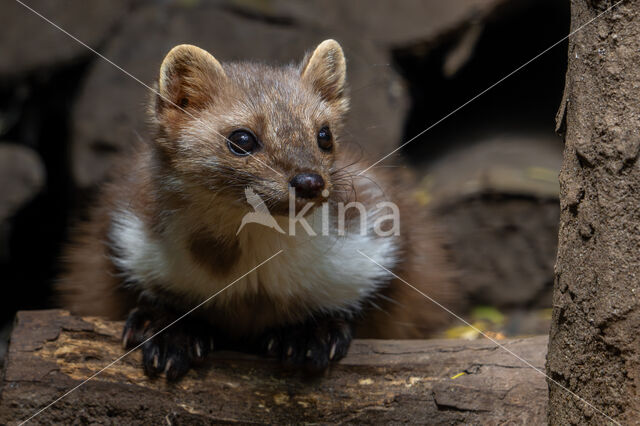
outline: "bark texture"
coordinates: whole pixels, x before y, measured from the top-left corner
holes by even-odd
[[[162,378],[150,380],[141,371],[139,350],[124,358],[34,418],[30,424],[174,424],[251,423],[293,424],[304,423],[455,424],[539,424],[545,420],[547,405],[545,377],[489,341],[457,341],[453,340],[409,341],[355,340],[347,357],[320,378],[308,379],[266,360],[234,353],[219,353],[201,368],[190,372],[178,383],[169,386]],[[24,420],[123,354],[120,342],[122,322],[107,322],[94,318],[74,318],[63,310],[19,312],[5,365],[3,385],[0,396],[0,424],[14,424]],[[503,340],[503,344],[538,368],[543,367],[547,337],[542,336],[525,339]]]
[[[640,0],[626,0],[585,27],[570,38],[568,71],[564,99],[558,117],[558,130],[566,131],[564,159],[561,174],[561,214],[558,254],[555,275],[554,309],[547,364],[549,376],[593,405],[597,411],[550,381],[550,424],[601,424],[607,420],[598,410],[623,424],[638,424],[640,416],[640,307],[638,300],[640,289],[640,165],[638,161],[640,144]],[[572,31],[576,30],[613,5],[614,1],[572,0]]]

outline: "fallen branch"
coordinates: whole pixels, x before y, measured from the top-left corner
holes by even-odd
[[[286,371],[273,361],[235,353],[218,353],[205,365],[189,374],[177,384],[167,384],[162,378],[150,380],[141,372],[139,351],[132,353],[34,418],[35,423],[178,424],[222,422],[319,423],[367,422],[371,423],[408,422],[431,423],[540,423],[546,420],[547,386],[544,377],[489,341],[432,340],[426,341],[390,341],[356,340],[346,358],[320,378],[308,379],[294,371]],[[90,318],[76,318],[61,310],[19,312],[6,360],[0,402],[0,424],[22,421],[123,354],[119,339],[122,323]],[[539,368],[543,370],[548,338],[540,337],[506,340],[500,342]]]

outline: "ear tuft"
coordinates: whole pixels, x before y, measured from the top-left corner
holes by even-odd
[[[343,51],[339,43],[332,39],[328,39],[319,44],[311,55],[306,57],[302,65],[301,76],[302,80],[310,83],[321,95],[325,100],[332,103],[342,101],[344,96],[346,77],[346,62]]]
[[[159,94],[156,105],[156,112],[161,112],[167,108],[183,109],[200,107],[212,100],[223,79],[226,78],[224,71],[220,63],[208,52],[195,46],[185,44],[174,47],[166,56],[161,64],[158,87]]]

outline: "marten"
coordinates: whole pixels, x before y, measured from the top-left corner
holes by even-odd
[[[74,314],[126,319],[122,337],[125,349],[142,345],[144,371],[150,376],[165,373],[167,380],[179,379],[216,348],[241,348],[280,359],[284,364],[320,372],[345,356],[353,336],[372,338],[423,338],[444,325],[449,315],[416,292],[416,288],[447,307],[456,301],[455,276],[438,230],[425,207],[416,203],[414,182],[406,168],[375,167],[356,146],[368,141],[348,141],[344,127],[349,102],[346,81],[346,61],[340,44],[327,39],[298,64],[277,67],[253,62],[221,63],[205,50],[187,44],[174,47],[163,60],[149,106],[152,137],[121,158],[85,222],[77,226],[64,256],[66,268],[57,285],[62,305]],[[257,211],[268,211],[269,221],[245,220]]]

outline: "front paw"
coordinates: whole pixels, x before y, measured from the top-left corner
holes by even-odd
[[[143,367],[146,374],[152,378],[164,372],[168,381],[173,381],[179,379],[187,373],[190,367],[203,361],[213,348],[213,341],[205,326],[194,320],[188,318],[184,318],[174,323],[178,317],[174,314],[156,307],[138,307],[130,312],[123,331],[123,346],[127,349],[134,348],[141,345],[143,354]]]
[[[325,370],[331,362],[338,361],[346,355],[352,339],[353,328],[350,322],[342,318],[325,317],[327,318],[312,319],[300,324],[278,328],[267,333],[261,344],[263,352],[268,356],[279,358],[286,365],[295,365],[302,366],[313,372],[317,372]]]

